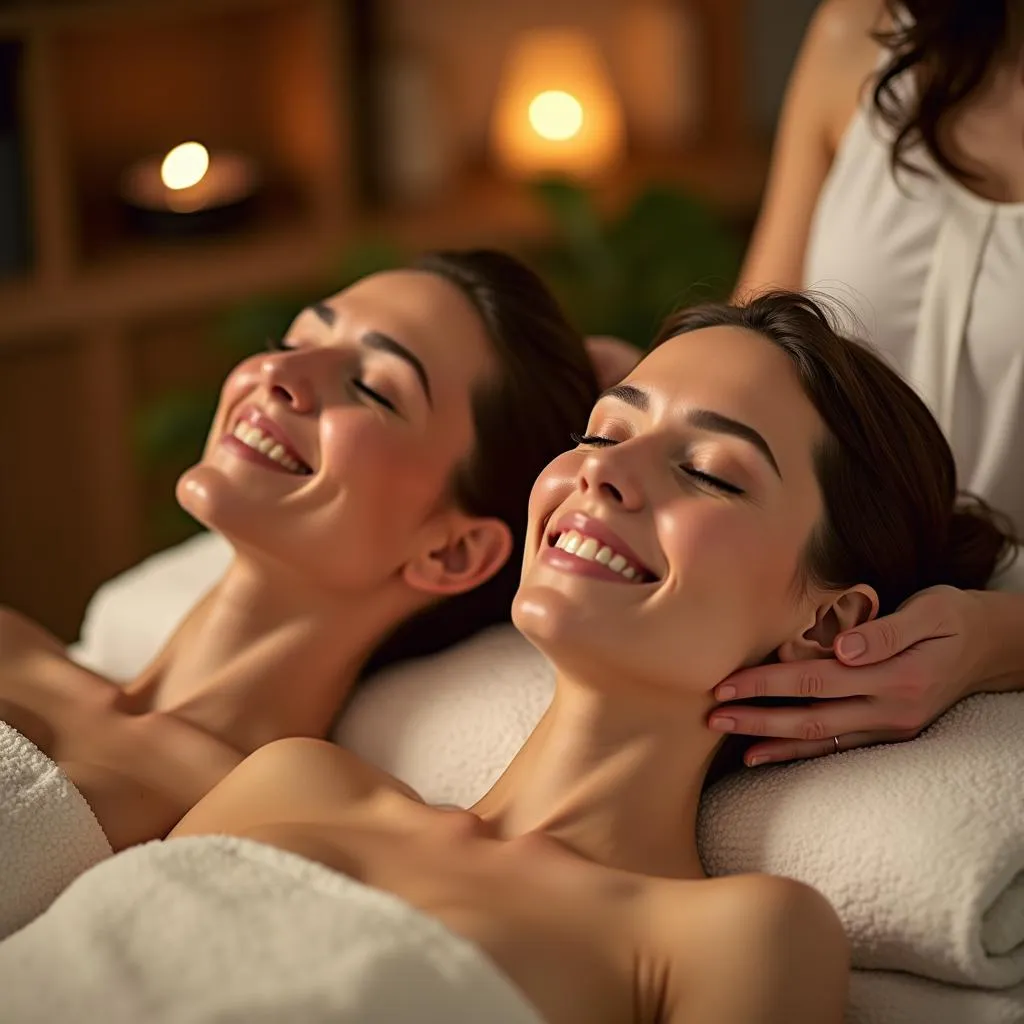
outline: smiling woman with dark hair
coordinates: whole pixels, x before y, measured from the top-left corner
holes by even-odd
[[[584,420],[598,388],[583,343],[539,279],[517,259],[494,251],[432,253],[406,269],[373,275],[299,313],[285,337],[265,354],[246,359],[227,377],[202,459],[179,479],[177,497],[187,512],[231,542],[235,558],[223,579],[193,609],[156,659],[124,688],[73,664],[57,641],[13,612],[0,612],[0,719],[56,762],[85,798],[114,849],[161,836],[241,758],[267,742],[287,736],[323,737],[357,678],[386,663],[438,650],[509,616],[524,538],[526,497],[538,471],[569,444],[569,432]]]

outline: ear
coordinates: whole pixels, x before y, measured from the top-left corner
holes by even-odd
[[[856,585],[837,595],[832,595],[815,609],[814,621],[797,637],[781,644],[777,651],[779,660],[784,662],[834,657],[833,648],[836,637],[842,632],[875,618],[878,614],[879,602],[875,590],[868,585]]]
[[[506,563],[511,553],[513,545],[511,530],[503,520],[493,518],[460,516],[449,521],[446,533],[405,564],[402,571],[403,580],[414,590],[440,597],[446,597],[470,591],[480,586],[495,575]]]

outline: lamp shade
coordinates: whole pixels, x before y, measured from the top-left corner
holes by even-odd
[[[599,49],[585,33],[569,29],[545,29],[524,33],[512,43],[499,84],[491,127],[493,153],[500,167],[512,175],[522,177],[548,172],[560,172],[576,177],[591,177],[611,168],[621,158],[625,144],[622,109]]]

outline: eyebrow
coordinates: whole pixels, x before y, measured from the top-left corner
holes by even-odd
[[[429,406],[433,408],[432,392],[429,378],[423,363],[413,352],[389,335],[376,331],[368,331],[361,336],[360,342],[364,347],[398,357],[404,361],[414,370],[423,390]],[[326,303],[320,302],[312,305],[308,308],[327,326],[334,326],[336,319],[336,311]]]
[[[701,430],[734,436],[746,441],[756,448],[764,457],[781,481],[782,475],[777,462],[768,443],[760,433],[748,425],[712,410],[698,408],[689,410],[686,416],[688,423]],[[650,405],[650,396],[646,390],[630,384],[618,384],[604,391],[600,398],[611,397],[619,400],[642,412],[647,412]]]

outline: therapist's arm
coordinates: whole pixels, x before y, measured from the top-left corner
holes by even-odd
[[[736,298],[769,288],[800,289],[803,285],[803,266],[814,212],[838,142],[856,108],[860,87],[877,60],[878,48],[869,35],[881,11],[879,0],[825,0],[818,8],[809,27],[790,78],[774,145],[772,160],[763,203],[734,294]]]

